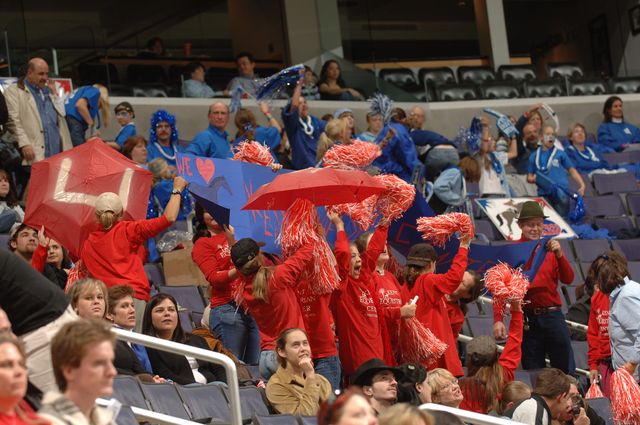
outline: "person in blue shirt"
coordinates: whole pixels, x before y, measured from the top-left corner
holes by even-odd
[[[255,72],[255,61],[253,55],[248,52],[242,52],[237,54],[235,58],[239,75],[230,81],[224,91],[224,96],[231,97],[237,86],[241,86],[244,92],[242,98],[255,97],[257,87],[259,86],[259,77]]]
[[[121,127],[115,139],[115,143],[121,148],[129,137],[135,136],[137,132],[136,126],[134,121],[135,117],[135,113],[132,105],[128,102],[121,102],[115,107],[114,112],[117,120]]]
[[[233,145],[234,147],[244,140],[254,140],[269,147],[274,158],[276,158],[276,154],[281,151],[282,131],[280,124],[272,115],[266,102],[259,102],[258,105],[261,111],[270,124],[270,127],[257,126],[256,118],[251,110],[242,108],[235,113],[234,121],[237,131]]]
[[[570,200],[567,194],[555,186],[560,186],[569,189],[568,174],[579,184],[578,193],[583,197],[585,190],[585,183],[576,169],[573,163],[564,151],[558,149],[554,146],[555,136],[555,127],[546,125],[543,129],[543,137],[542,144],[529,158],[527,181],[530,183],[536,183],[538,187],[538,195],[545,196],[550,205],[563,217],[569,213]]]
[[[151,162],[154,158],[164,158],[171,167],[177,167],[176,158],[177,152],[184,152],[184,150],[178,143],[178,133],[176,125],[176,120],[175,116],[164,110],[158,110],[152,115],[151,120],[149,143],[147,147],[148,153],[147,162]]]
[[[173,178],[176,171],[171,169],[164,158],[156,158],[148,164],[148,169],[153,175],[153,183],[150,195],[150,200],[148,207],[147,218],[155,218],[162,215],[166,206],[171,198],[173,189]],[[181,194],[181,202],[177,220],[186,220],[193,207],[191,197],[188,190],[184,190]]]
[[[318,143],[320,136],[325,129],[326,123],[309,114],[309,108],[305,98],[301,96],[302,79],[300,80],[295,89],[290,103],[286,105],[282,112],[282,118],[291,149],[293,168],[298,170],[316,166],[316,155]]]
[[[191,62],[186,67],[186,72],[190,77],[190,79],[185,80],[182,86],[182,93],[184,97],[195,98],[210,98],[215,97],[215,92],[205,81],[206,70],[203,64],[199,62]]]
[[[78,88],[67,101],[65,107],[66,119],[70,133],[73,146],[79,146],[85,142],[85,132],[90,129],[90,137],[101,135],[96,129],[107,126],[109,115],[108,90],[103,86],[99,84],[91,86],[83,86]],[[97,114],[101,111],[101,117]]]
[[[623,111],[623,102],[618,96],[611,96],[606,100],[603,108],[604,122],[599,125],[597,137],[598,143],[613,149],[616,151],[621,151],[629,149],[639,150],[640,146],[631,146],[640,143],[640,129],[624,120]]]
[[[357,135],[356,139],[369,142],[374,142],[378,134],[383,128],[383,119],[382,115],[371,112],[368,112],[366,116],[367,128],[364,132]]]
[[[208,114],[209,125],[207,129],[197,134],[190,144],[187,149],[187,153],[198,156],[215,158],[228,159],[232,157],[231,146],[228,133],[225,130],[229,120],[229,109],[227,105],[221,102],[215,102],[210,106]]]
[[[412,183],[416,172],[422,165],[418,158],[415,146],[409,134],[409,130],[397,117],[402,115],[406,116],[402,110],[398,111],[396,107],[391,115],[395,115],[387,126],[394,130],[395,134],[384,148],[380,157],[375,160],[372,165],[380,169],[381,172],[394,174],[401,178],[407,182]],[[378,133],[374,143],[380,143],[389,131],[384,129]]]

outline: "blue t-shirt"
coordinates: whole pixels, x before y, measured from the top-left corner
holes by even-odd
[[[594,170],[599,169],[617,169],[617,165],[611,165],[602,157],[600,148],[599,150],[595,145],[585,144],[585,151],[579,151],[572,145],[567,146],[565,151],[569,158],[575,166],[578,171],[582,173],[589,173]]]
[[[137,132],[135,122],[130,122],[121,128],[115,139],[115,141],[118,145],[122,147],[128,138],[135,136]]]
[[[568,170],[575,167],[573,163],[569,158],[564,151],[554,148],[545,151],[541,146],[529,156],[528,173],[533,174],[539,172],[544,175],[555,184],[560,185],[569,189],[568,178]],[[542,196],[553,194],[552,188],[541,179],[537,181],[538,189],[538,194]]]
[[[79,99],[83,98],[87,100],[88,108],[91,117],[95,120],[98,114],[98,108],[100,96],[100,90],[92,86],[83,86],[78,88],[66,102],[65,107],[66,115],[72,117],[81,122],[84,122],[84,120],[77,110],[76,105]],[[98,129],[100,126],[98,123]]]
[[[198,134],[191,142],[187,149],[187,153],[194,155],[206,157],[226,159],[231,158],[232,154],[230,144],[228,140],[228,134],[226,131],[222,132],[214,127],[210,125],[207,129]]]
[[[316,154],[318,142],[321,134],[325,130],[326,123],[310,115],[310,125],[306,122],[303,124],[299,118],[298,108],[296,108],[289,113],[287,106],[282,111],[282,117],[286,133],[288,137],[292,155],[292,164],[296,170],[304,169],[310,167],[314,167],[316,163]]]
[[[162,179],[155,184],[152,189],[150,194],[151,200],[154,204],[158,216],[164,213],[165,208],[171,198],[171,193],[173,190],[173,181],[170,179]],[[177,220],[186,220],[192,209],[192,204],[191,197],[188,190],[184,190],[181,195],[181,201],[180,208]]]
[[[620,123],[608,122],[600,124],[597,137],[598,143],[616,150],[617,151],[621,151],[624,145],[635,143],[640,143],[640,129],[629,123],[623,121]]]
[[[395,174],[407,182],[411,182],[412,176],[415,168],[421,164],[417,157],[416,149],[407,129],[404,125],[392,122],[388,124],[396,130],[396,134],[382,151],[382,155],[373,162],[373,165],[379,167],[382,172]],[[386,126],[376,137],[375,143],[380,143],[387,133]]]
[[[156,142],[157,143],[150,142],[147,146],[148,153],[147,160],[149,162],[156,158],[162,158],[167,161],[168,165],[172,166],[177,167],[176,158],[176,152],[184,152],[184,148],[176,142],[172,142],[169,147],[163,146]]]

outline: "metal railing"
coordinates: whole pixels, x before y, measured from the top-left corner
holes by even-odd
[[[219,353],[174,342],[146,335],[120,329],[114,327],[112,330],[116,335],[117,339],[177,354],[193,357],[197,359],[221,365],[225,368],[227,379],[230,407],[232,425],[242,425],[241,407],[240,403],[239,388],[237,377],[237,370],[234,362],[228,357]],[[178,419],[163,415],[166,424],[189,425],[195,423],[182,420],[180,422],[170,422],[166,419]],[[143,409],[131,408],[136,416],[146,414],[150,412]],[[159,420],[157,416],[154,420]]]
[[[476,425],[509,425],[518,424],[525,425],[520,422],[516,422],[509,419],[505,419],[477,413],[447,406],[431,403],[420,405],[420,410],[433,411],[442,411],[450,413],[461,419],[464,423],[468,423]]]

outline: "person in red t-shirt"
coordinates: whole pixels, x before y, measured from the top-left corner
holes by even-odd
[[[455,292],[460,285],[467,263],[468,249],[472,239],[468,236],[461,236],[460,245],[457,253],[452,262],[450,269],[444,274],[435,274],[437,256],[435,250],[428,244],[424,249],[424,257],[427,261],[423,273],[418,276],[411,288],[411,297],[419,296],[416,316],[434,335],[448,346],[443,356],[436,362],[430,365],[426,365],[429,369],[442,368],[449,370],[454,376],[463,376],[464,372],[458,354],[448,314],[444,296]]]
[[[509,335],[502,354],[498,354],[495,339],[486,335],[473,338],[466,346],[466,364],[468,372],[468,377],[460,381],[460,387],[464,398],[459,408],[485,414],[498,408],[499,396],[507,383],[514,380],[514,374],[520,362],[523,327],[523,314],[519,303],[511,303],[510,310],[512,315],[509,328]]]
[[[462,281],[456,290],[451,294],[445,294],[445,298],[447,310],[455,342],[457,340],[464,322],[466,314],[468,309],[467,304],[476,301],[484,287],[482,277],[475,271],[468,270],[464,272]]]
[[[211,296],[210,303],[209,327],[223,344],[228,349],[240,360],[247,364],[253,365],[258,364],[260,355],[260,336],[258,327],[253,317],[237,306],[232,294],[233,288],[237,285],[238,273],[231,260],[230,247],[235,241],[232,226],[220,226],[209,213],[205,211],[200,204],[196,204],[196,217],[198,224],[194,238],[194,245],[191,256],[202,272],[210,285]]]
[[[556,240],[550,240],[545,247],[540,247],[536,249],[546,249],[547,253],[528,289],[525,299],[524,309],[525,315],[525,327],[522,350],[522,368],[527,369],[537,369],[546,367],[545,358],[548,354],[552,368],[557,368],[568,374],[574,374],[575,362],[569,333],[561,307],[561,302],[558,290],[558,280],[565,284],[570,284],[575,276],[573,270],[563,253],[560,243]],[[522,231],[521,241],[539,240],[542,236],[545,218],[541,204],[534,201],[527,201],[522,206],[518,219],[518,225]],[[498,341],[506,338],[506,329],[496,308],[494,311],[494,336]],[[535,250],[525,268],[527,269],[535,254]]]
[[[173,190],[169,201],[162,216],[154,219],[133,221],[122,221],[123,205],[117,194],[110,192],[106,192],[98,196],[95,205],[96,217],[101,228],[89,234],[82,247],[80,257],[90,276],[103,282],[109,287],[127,283],[135,289],[135,306],[137,323],[141,324],[146,304],[150,297],[150,285],[144,269],[143,261],[138,254],[140,249],[148,239],[153,237],[169,227],[176,220],[180,208],[181,194],[186,186],[186,182],[182,177],[176,176],[173,181]]]
[[[260,375],[267,381],[278,367],[275,351],[276,341],[282,331],[291,328],[297,328],[304,329],[304,323],[299,303],[294,289],[300,284],[302,271],[313,261],[313,244],[304,245],[280,265],[267,267],[257,242],[249,238],[243,238],[235,243],[231,248],[231,258],[240,276],[239,288],[242,299],[241,305],[246,308],[257,322],[261,338],[261,350],[259,362]]]

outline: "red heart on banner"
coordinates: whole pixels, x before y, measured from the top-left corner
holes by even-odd
[[[215,166],[212,160],[206,159],[196,158],[196,167],[201,177],[205,180],[208,185],[215,174]]]

